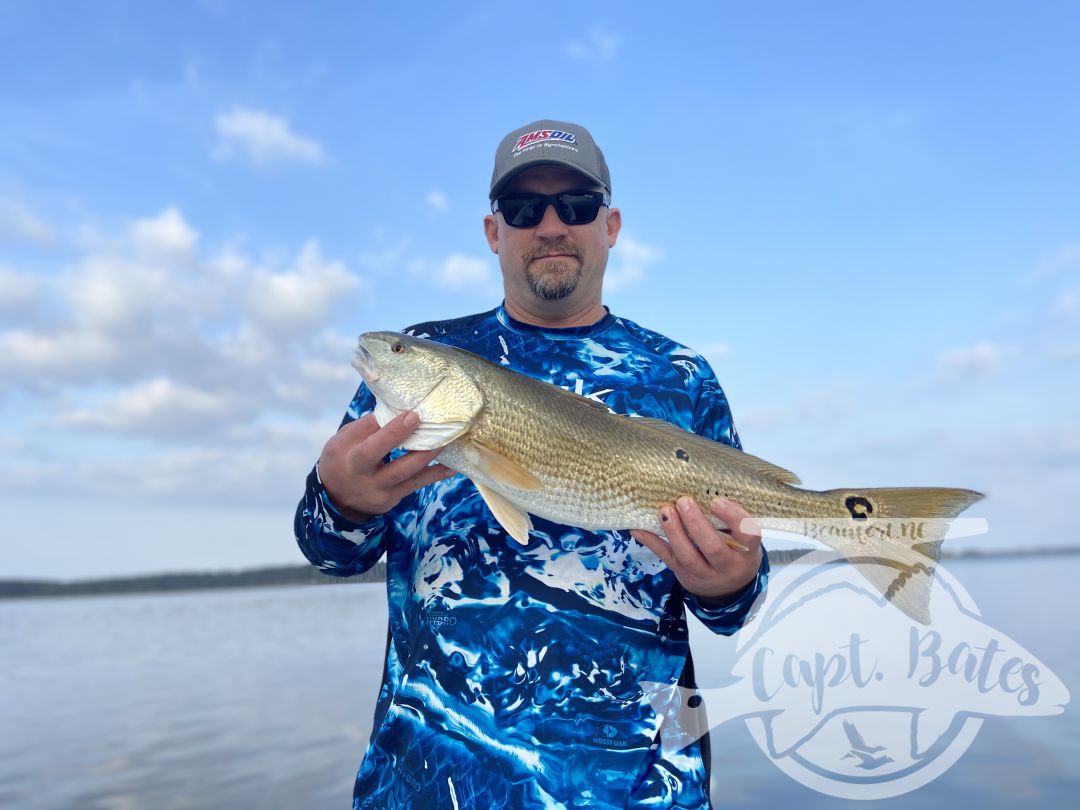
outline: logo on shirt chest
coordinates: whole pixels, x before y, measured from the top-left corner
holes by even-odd
[[[617,728],[610,724],[603,724],[598,729],[598,733],[592,737],[592,743],[610,748],[625,748],[628,744],[627,740],[623,739]]]

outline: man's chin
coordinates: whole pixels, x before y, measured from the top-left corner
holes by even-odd
[[[527,272],[527,278],[530,288],[534,295],[543,300],[550,301],[560,300],[569,296],[575,291],[581,274],[572,270],[561,268],[553,268],[547,272],[539,273]]]

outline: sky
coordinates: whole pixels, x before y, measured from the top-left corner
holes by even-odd
[[[624,228],[607,268],[605,302],[612,311],[687,344],[708,356],[727,394],[745,449],[799,473],[807,487],[941,485],[977,488],[988,496],[967,514],[987,519],[988,533],[947,541],[954,549],[1071,545],[1080,476],[1080,12],[1075,3],[897,2],[581,4],[548,8],[499,4],[26,2],[0,1],[0,358],[0,576],[70,579],[179,570],[216,570],[301,562],[291,522],[305,479],[360,381],[349,363],[357,334],[487,310],[502,300],[498,264],[482,237],[494,147],[508,131],[543,117],[587,125],[607,157]]]

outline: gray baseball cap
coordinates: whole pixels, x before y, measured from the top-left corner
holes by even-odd
[[[603,154],[588,131],[581,125],[551,120],[540,120],[514,130],[504,137],[497,148],[489,198],[494,200],[516,174],[529,167],[542,164],[555,164],[567,166],[596,182],[610,195],[611,191],[610,174]]]

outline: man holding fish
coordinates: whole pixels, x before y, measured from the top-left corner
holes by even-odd
[[[373,355],[362,348],[357,364],[365,378],[337,434],[327,442],[296,513],[296,534],[303,553],[324,572],[345,576],[361,572],[387,555],[389,624],[384,674],[372,734],[356,783],[354,807],[408,808],[709,807],[707,738],[671,755],[659,744],[660,722],[639,683],[695,684],[684,610],[689,609],[713,632],[730,634],[740,627],[767,580],[768,562],[752,519],[738,503],[718,496],[704,502],[685,495],[655,506],[657,531],[595,531],[549,519],[513,500],[513,493],[539,488],[549,479],[487,443],[466,441],[471,422],[427,419],[423,407],[372,395],[381,373]],[[540,120],[506,135],[497,149],[484,232],[503,274],[505,301],[491,312],[411,327],[406,334],[469,350],[491,362],[576,393],[604,411],[667,422],[730,447],[740,448],[725,396],[706,360],[685,347],[608,311],[601,301],[604,271],[622,225],[604,156],[583,126]],[[543,447],[554,467],[573,464],[576,453]],[[390,352],[405,352],[411,345],[391,340]]]

